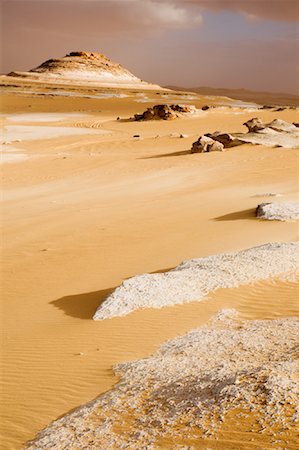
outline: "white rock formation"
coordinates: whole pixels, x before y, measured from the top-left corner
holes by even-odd
[[[259,205],[256,210],[256,214],[258,218],[269,220],[290,221],[299,220],[299,202],[282,202],[278,203],[263,203]]]
[[[266,128],[260,132],[256,133],[235,133],[234,136],[245,143],[249,143],[267,146],[268,147],[274,147],[295,148],[299,148],[299,132],[290,133],[278,132],[274,130]]]
[[[215,147],[215,149],[222,151],[226,148],[237,146],[246,143],[260,144],[265,146],[274,147],[295,148],[299,148],[299,131],[297,126],[282,120],[276,119],[269,123],[265,124],[258,118],[253,118],[243,124],[247,127],[248,131],[247,133],[224,133],[220,132],[208,133],[204,136],[200,136],[198,140],[194,142],[191,149],[191,153],[199,153],[211,151],[213,142],[221,143],[222,147]]]
[[[253,445],[250,441],[257,434],[263,433],[263,448],[268,448],[267,441],[272,448],[290,448],[287,440],[298,431],[299,401],[298,356],[295,351],[298,338],[299,318],[290,318],[275,320],[241,321],[235,319],[235,310],[224,310],[206,325],[187,334],[167,342],[151,357],[118,365],[115,370],[121,377],[120,383],[112,390],[53,423],[38,435],[36,440],[28,444],[26,450],[122,449],[139,450],[164,448],[161,439],[170,437],[176,444],[173,448],[188,448],[194,450],[199,447],[189,446],[188,440],[198,443],[201,448],[210,448],[210,444],[217,442],[217,432],[229,412],[237,413],[235,426],[238,427],[238,422],[241,417],[245,425],[244,436],[248,435],[249,447]],[[253,412],[255,421],[247,420]],[[209,438],[205,447],[201,439]],[[221,448],[221,440],[216,447]]]
[[[276,119],[269,123],[264,124],[259,118],[254,118],[243,124],[248,128],[248,133],[234,133],[234,136],[244,142],[269,146],[278,146],[286,148],[299,148],[299,132],[297,127],[293,124],[287,122],[280,119]]]
[[[187,260],[172,270],[165,273],[147,274],[136,276],[125,281],[99,306],[93,318],[99,320],[126,315],[135,310],[143,308],[160,308],[182,303],[201,300],[208,294],[217,289],[235,287],[287,273],[293,273],[299,270],[299,243],[271,243],[238,252],[220,254],[203,258]]]
[[[36,79],[46,82],[61,81],[59,82],[87,83],[91,82],[101,86],[114,87],[131,87],[142,88],[161,89],[160,86],[147,83],[139,79],[129,71],[119,64],[113,62],[103,54],[94,52],[75,51],[70,53],[63,57],[47,60],[39,66],[27,72],[10,72],[8,76]]]

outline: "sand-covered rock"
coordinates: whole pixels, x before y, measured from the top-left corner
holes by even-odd
[[[244,124],[248,129],[248,133],[235,133],[234,136],[244,142],[269,146],[278,146],[288,148],[299,148],[299,132],[297,127],[293,124],[280,119],[275,119],[268,123],[264,123],[258,118],[254,118],[244,123]]]
[[[236,413],[232,429],[237,430],[239,420],[243,420],[244,431],[250,441],[250,433],[260,433],[273,448],[294,448],[287,445],[290,435],[298,430],[299,406],[298,354],[294,351],[298,340],[299,318],[290,318],[275,320],[239,321],[234,310],[223,310],[206,325],[162,345],[154,355],[148,358],[117,365],[114,370],[122,377],[120,383],[112,390],[53,423],[38,435],[36,440],[27,445],[27,450],[48,449],[58,450],[65,449],[149,449],[166,448],[161,439],[167,438],[176,443],[176,448],[184,448],[190,440],[199,444],[198,439],[208,439],[205,448],[217,440],[217,432],[230,413]],[[200,447],[187,445],[192,450]]]
[[[161,105],[156,105],[148,109],[141,114],[135,114],[133,118],[137,121],[158,120],[171,120],[184,116],[182,115],[187,115],[194,114],[196,111],[195,107],[191,105],[184,105],[174,104],[170,105],[164,104],[159,104]]]
[[[299,220],[299,202],[282,202],[278,203],[263,203],[257,206],[256,211],[256,216],[259,218],[269,220],[290,221]]]
[[[148,274],[139,275],[124,281],[99,307],[94,316],[94,320],[99,320],[126,315],[135,310],[143,308],[159,308],[187,302],[202,300],[207,294],[220,288],[236,287],[256,281],[266,279],[284,274],[292,274],[299,270],[299,243],[270,243],[238,252],[218,254],[204,258],[187,260],[172,270],[164,273]]]
[[[290,132],[297,131],[295,125],[286,121],[279,119],[275,119],[269,123],[266,124],[266,128],[267,127],[276,131],[281,132]]]
[[[248,131],[247,133],[226,133],[217,131],[213,133],[208,133],[203,136],[200,136],[198,140],[194,142],[191,149],[191,153],[199,153],[211,151],[207,148],[211,148],[213,142],[220,142],[223,146],[223,148],[228,148],[240,145],[246,143],[259,144],[272,147],[299,148],[299,131],[295,124],[286,122],[285,120],[275,119],[268,123],[263,123],[261,119],[257,118],[253,118],[242,124],[247,127]],[[208,144],[201,144],[207,142],[206,138],[210,139]]]

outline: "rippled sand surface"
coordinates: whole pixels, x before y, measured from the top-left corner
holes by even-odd
[[[245,429],[248,441],[253,434],[263,434],[265,443],[288,446],[294,444],[299,422],[299,382],[298,378],[299,364],[297,351],[299,318],[248,321],[240,320],[236,309],[223,309],[204,326],[191,331],[185,335],[166,342],[151,357],[117,365],[114,369],[121,375],[121,381],[112,390],[55,422],[39,434],[37,440],[26,447],[31,450],[50,447],[56,449],[91,448],[89,449],[110,448],[150,449],[161,448],[161,440],[169,438],[174,446],[185,440],[203,442],[207,439],[212,442],[219,441],[219,432],[228,415],[234,414],[234,428],[239,429],[237,421],[249,419]]]
[[[4,97],[4,111],[13,114],[28,112],[29,103],[33,112],[84,112],[84,117],[63,121],[60,126],[100,128],[110,133],[95,133],[19,142],[12,144],[29,157],[25,161],[3,165],[3,311],[5,316],[3,340],[4,350],[2,359],[4,388],[2,408],[3,449],[18,449],[51,421],[111,388],[118,378],[112,372],[112,365],[125,361],[142,358],[153,353],[160,344],[204,323],[221,308],[232,307],[238,309],[244,318],[274,318],[298,315],[296,283],[279,281],[277,286],[266,282],[231,290],[220,290],[201,302],[156,310],[138,311],[126,317],[97,322],[90,320],[100,302],[126,278],[142,273],[168,270],[186,259],[242,249],[272,241],[289,241],[298,239],[297,223],[281,223],[255,220],[254,209],[262,200],[254,196],[267,192],[281,194],[285,200],[294,200],[297,175],[297,149],[272,149],[245,145],[222,154],[188,155],[188,149],[200,133],[224,129],[228,131],[242,131],[242,124],[252,116],[252,112],[241,111],[238,115],[214,111],[199,119],[183,119],[179,122],[138,124],[116,121],[117,116],[128,117],[145,109],[146,105],[132,102],[132,98],[99,100],[66,98],[35,98],[13,95]],[[281,119],[297,121],[295,111],[282,111]],[[275,113],[266,111],[260,114],[264,121],[273,120]],[[188,138],[180,139],[170,135],[178,132],[188,134]],[[13,121],[13,126],[32,125],[26,118],[26,123]],[[134,140],[133,136],[137,131],[143,139]],[[86,118],[85,111],[92,115],[92,119]]]

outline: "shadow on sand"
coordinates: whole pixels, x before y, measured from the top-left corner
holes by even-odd
[[[229,221],[251,219],[255,219],[255,208],[250,208],[252,209],[243,210],[221,216],[214,218],[215,221]]]
[[[128,118],[119,118],[115,120],[116,122],[123,123],[135,122],[134,118],[130,117]]]
[[[98,307],[115,289],[115,287],[113,288],[107,289],[86,293],[74,295],[66,296],[59,299],[49,302],[57,308],[61,310],[67,315],[85,320],[91,320],[95,312]]]
[[[50,304],[62,311],[67,315],[77,318],[85,320],[91,320],[97,309],[106,299],[118,286],[107,289],[96,291],[80,294],[66,296],[50,302]],[[166,268],[150,273],[162,273],[171,270],[171,268]]]
[[[156,159],[160,158],[173,157],[186,155],[190,155],[191,153],[190,149],[188,150],[181,151],[170,153],[168,153],[160,155],[156,155],[148,157],[140,158],[141,159]]]

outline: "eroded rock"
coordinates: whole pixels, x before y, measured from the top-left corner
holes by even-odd
[[[171,105],[163,104],[159,104],[161,105],[156,105],[151,108],[149,108],[141,114],[135,114],[133,118],[137,121],[158,120],[172,120],[176,118],[180,117],[185,114],[193,114],[196,110],[194,106],[183,105],[175,104]]]
[[[135,310],[143,308],[160,308],[171,305],[193,301],[199,301],[211,292],[219,288],[234,287],[288,273],[294,274],[299,268],[299,243],[270,243],[239,252],[222,254],[213,256],[185,261],[174,269],[164,273],[146,274],[136,276],[126,280],[100,305],[94,316],[94,320],[99,320],[126,315]]]
[[[223,144],[224,149],[244,144],[245,143],[249,143],[271,147],[295,148],[299,148],[299,132],[297,123],[290,123],[280,119],[275,119],[269,123],[265,123],[259,118],[255,117],[244,123],[248,130],[248,133],[225,133],[218,131],[211,133],[204,134],[204,141],[201,136],[192,146],[191,153],[211,151],[209,146],[211,146],[212,142],[206,140],[206,138]],[[218,146],[216,150],[220,150]]]
[[[268,202],[266,203],[262,203],[257,206],[256,211],[256,216],[259,218],[269,220],[290,221],[299,220],[299,202],[288,202],[272,203]]]
[[[211,138],[207,136],[201,136],[199,139],[192,144],[191,153],[201,153],[215,151],[222,151],[224,150],[224,146],[222,143],[218,142]]]
[[[296,130],[296,126],[295,125],[280,119],[274,119],[273,121],[265,125],[269,128],[279,132],[291,132]]]
[[[261,119],[257,118],[253,118],[243,124],[243,125],[247,127],[249,132],[257,132],[265,128],[265,124],[263,123]]]
[[[215,132],[211,134],[207,134],[204,136],[207,136],[213,139],[214,140],[219,142],[223,144],[224,148],[228,148],[236,146],[243,144],[243,142],[238,139],[231,134],[227,133],[224,133],[216,131],[217,132]]]

